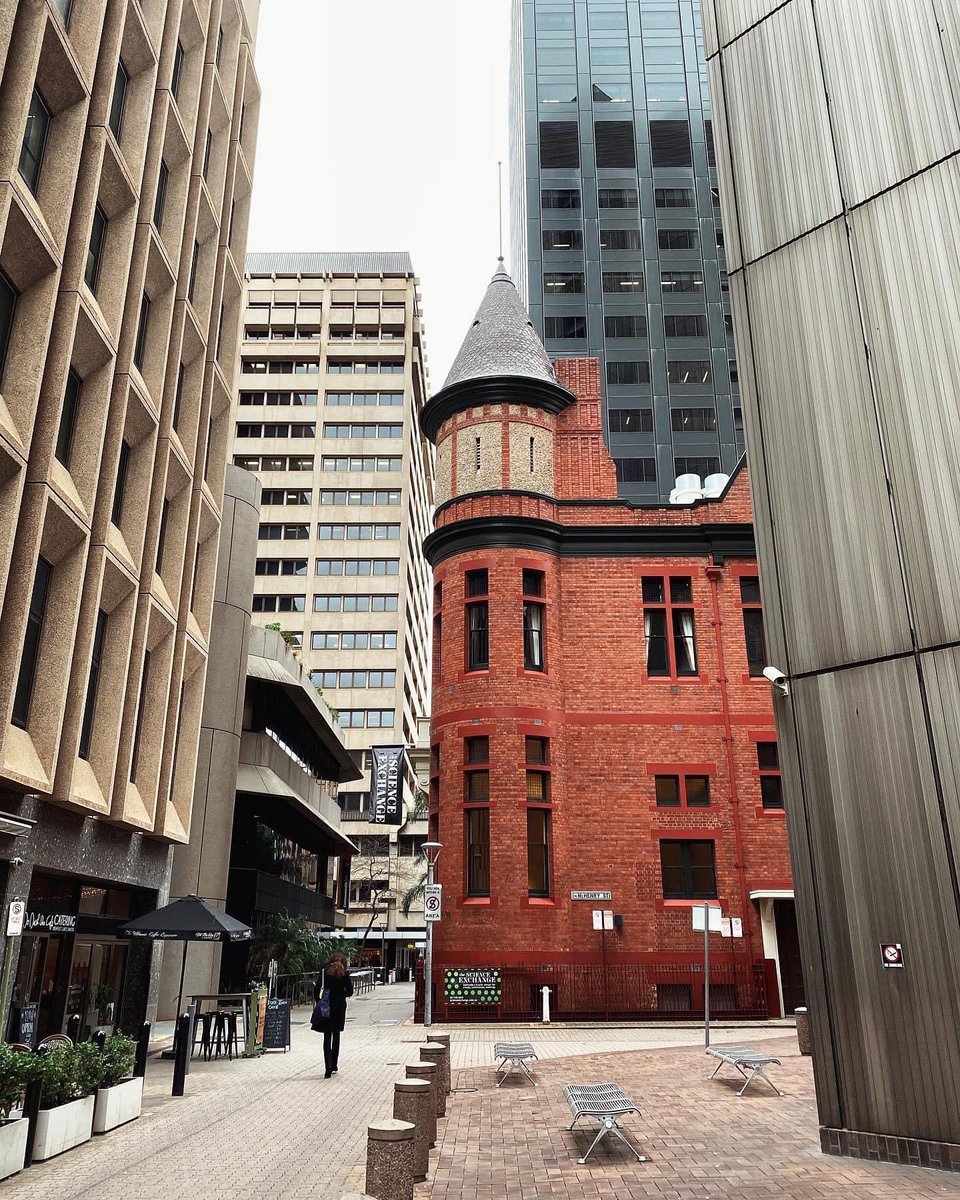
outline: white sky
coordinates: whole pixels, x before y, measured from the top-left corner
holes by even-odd
[[[262,98],[249,238],[250,251],[409,250],[420,281],[432,391],[438,391],[496,266],[498,248],[497,161],[504,160],[504,243],[509,267],[508,138],[509,0],[262,0],[256,54]]]

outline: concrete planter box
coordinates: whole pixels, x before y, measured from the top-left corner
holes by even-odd
[[[29,1122],[23,1118],[0,1122],[0,1180],[18,1172],[23,1168]]]
[[[33,1158],[34,1162],[48,1159],[91,1139],[95,1097],[91,1095],[82,1099],[38,1112]]]
[[[123,1081],[111,1087],[97,1089],[93,1123],[93,1134],[102,1134],[139,1117],[142,1106],[143,1078],[139,1077]]]

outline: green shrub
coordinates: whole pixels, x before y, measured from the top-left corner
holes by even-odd
[[[100,1051],[93,1043],[83,1043],[77,1046],[57,1045],[43,1054],[33,1054],[31,1077],[41,1079],[42,1088],[40,1104],[42,1108],[49,1109],[92,1094],[100,1083],[103,1069]]]
[[[100,1075],[99,1086],[104,1088],[115,1086],[123,1079],[131,1075],[136,1057],[136,1044],[132,1038],[122,1034],[116,1034],[106,1039],[100,1061]]]
[[[12,1108],[20,1104],[25,1087],[31,1076],[33,1055],[15,1050],[8,1043],[0,1043],[0,1114],[6,1120]]]

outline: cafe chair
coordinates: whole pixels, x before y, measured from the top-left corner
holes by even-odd
[[[38,1048],[43,1047],[51,1048],[58,1045],[74,1046],[71,1038],[65,1034],[57,1033],[47,1036],[38,1043]]]

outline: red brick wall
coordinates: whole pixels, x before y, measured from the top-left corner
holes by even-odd
[[[717,568],[706,558],[566,557],[505,548],[456,555],[439,563],[434,578],[442,587],[442,645],[434,662],[432,735],[441,762],[433,790],[433,833],[444,845],[439,867],[447,917],[434,931],[437,965],[599,960],[601,936],[590,928],[593,907],[610,908],[623,916],[623,929],[605,934],[608,961],[698,960],[703,940],[691,931],[691,901],[664,902],[660,872],[659,835],[702,836],[715,840],[718,893],[726,914],[743,918],[745,939],[723,942],[720,955],[758,963],[763,957],[758,908],[748,895],[753,888],[789,888],[791,877],[783,815],[762,810],[755,742],[776,739],[768,684],[748,677],[738,576],[757,573],[753,558],[730,559]],[[739,473],[723,500],[686,507],[637,507],[617,502],[613,465],[601,441],[598,366],[595,360],[562,360],[557,375],[584,398],[557,419],[557,500],[492,495],[452,503],[438,516],[438,526],[485,515],[530,515],[572,525],[741,525],[751,520],[747,473]],[[646,679],[641,576],[671,573],[692,577],[699,676],[693,679]],[[482,734],[490,737],[491,897],[467,898],[464,821],[464,738]],[[524,735],[551,739],[552,886],[549,901],[528,897]],[[484,672],[466,672],[464,574],[481,566],[489,571],[490,667]],[[521,574],[525,566],[545,572],[546,666],[544,674],[523,670]],[[711,803],[707,809],[657,809],[654,788],[656,770],[710,775]],[[612,889],[613,901],[601,904],[570,901],[570,891]],[[562,503],[581,495],[599,504],[573,507]]]

